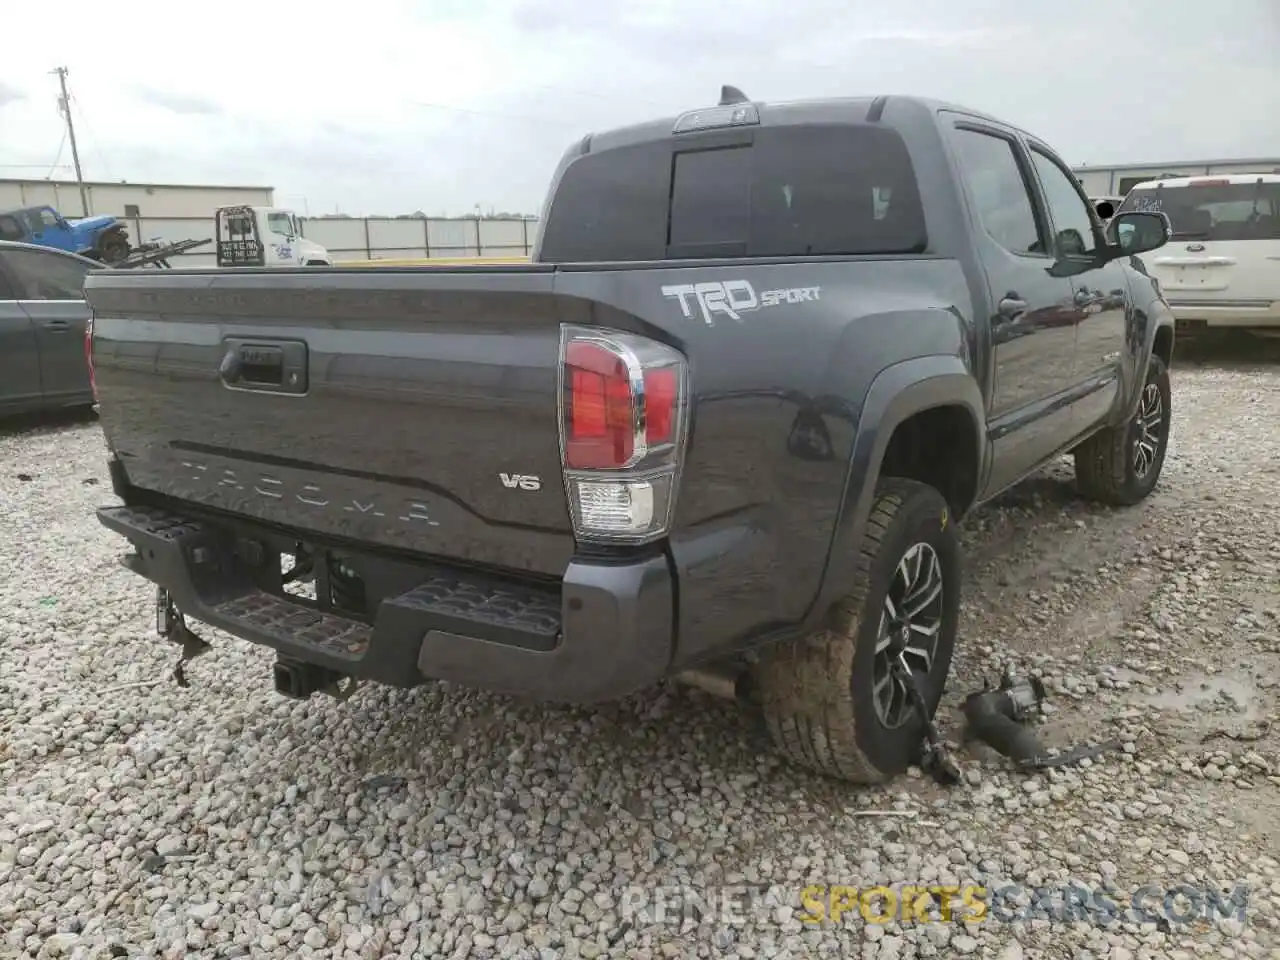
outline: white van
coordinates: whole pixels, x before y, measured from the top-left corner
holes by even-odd
[[[1150,274],[1156,278],[1180,326],[1257,328],[1280,335],[1280,174],[1241,174],[1173,178],[1136,184],[1116,212],[1161,211],[1169,217],[1172,229],[1170,243],[1142,259]]]

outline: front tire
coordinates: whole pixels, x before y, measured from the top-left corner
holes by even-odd
[[[1168,367],[1160,356],[1153,353],[1149,362],[1137,410],[1133,418],[1121,425],[1107,428],[1085,440],[1073,453],[1078,490],[1084,497],[1114,506],[1128,506],[1140,502],[1150,494],[1158,481],[1166,455],[1171,423],[1171,389]]]
[[[126,237],[119,233],[111,233],[102,238],[99,245],[100,260],[107,265],[118,263],[128,257],[130,250],[130,245]]]
[[[938,707],[949,672],[958,623],[961,567],[958,539],[944,498],[930,486],[904,479],[887,478],[879,482],[849,594],[836,605],[826,627],[811,636],[770,649],[756,667],[756,689],[769,733],[780,752],[795,762],[815,771],[855,783],[879,783],[899,774],[919,758],[926,724],[906,698],[906,691],[889,672],[890,645],[906,639],[905,656],[913,672],[921,677],[930,719]]]

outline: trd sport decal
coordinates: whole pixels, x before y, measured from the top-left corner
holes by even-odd
[[[768,290],[757,295],[751,283],[745,280],[730,280],[686,284],[664,285],[660,290],[665,297],[678,298],[685,319],[694,319],[694,304],[699,309],[703,320],[709,326],[715,326],[715,314],[722,314],[735,321],[742,322],[741,314],[784,304],[791,304],[820,300],[820,286]]]

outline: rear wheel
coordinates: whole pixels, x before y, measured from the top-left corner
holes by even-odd
[[[949,673],[959,614],[960,565],[958,540],[944,499],[935,489],[914,481],[890,478],[881,481],[858,555],[856,580],[847,596],[835,606],[827,627],[806,638],[771,649],[756,667],[756,690],[768,729],[778,749],[790,759],[815,771],[860,783],[881,782],[900,773],[919,758],[925,721],[911,705],[905,685],[889,668],[899,652],[914,675],[920,677],[930,718],[937,709]]]
[[[1103,430],[1083,442],[1074,452],[1077,486],[1081,494],[1091,499],[1118,506],[1135,504],[1146,498],[1156,486],[1164,462],[1171,425],[1171,393],[1169,371],[1161,356],[1153,354],[1150,359],[1138,406],[1134,416],[1124,424]]]

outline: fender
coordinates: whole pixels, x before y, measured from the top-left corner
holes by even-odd
[[[833,533],[819,593],[805,620],[810,627],[826,616],[826,611],[846,592],[855,572],[858,550],[868,519],[883,458],[895,428],[914,414],[939,406],[962,405],[973,419],[977,439],[976,460],[978,467],[977,486],[980,490],[989,467],[985,407],[977,381],[961,357],[953,355],[934,355],[903,361],[887,367],[874,378],[864,400],[857,427],[840,508]]]
[[[1156,280],[1151,277],[1140,258],[1135,256],[1129,258],[1127,281],[1132,312],[1126,323],[1127,354],[1120,379],[1125,392],[1114,403],[1111,425],[1117,426],[1125,423],[1135,415],[1140,401],[1145,372],[1160,331],[1166,328],[1172,333],[1175,326],[1173,314],[1165,300]]]
[[[1161,297],[1156,296],[1143,310],[1137,311],[1144,318],[1137,325],[1138,330],[1145,328],[1141,343],[1137,345],[1137,354],[1134,374],[1131,379],[1131,386],[1121,406],[1121,415],[1116,422],[1121,425],[1136,415],[1141,398],[1146,369],[1154,352],[1154,344],[1161,331],[1167,329],[1173,335],[1175,328],[1174,319],[1171,311]]]

